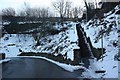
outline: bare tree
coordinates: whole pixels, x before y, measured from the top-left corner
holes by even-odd
[[[45,9],[47,8],[42,8],[41,11],[41,17],[43,18],[48,17],[49,12],[48,9],[50,8]]]
[[[87,17],[86,18],[88,22],[94,15],[93,11],[95,8],[95,4],[92,2],[88,2],[85,0],[84,1],[86,9],[86,13]]]
[[[65,9],[66,7],[65,11],[66,13],[66,17],[69,18],[70,16],[71,6],[72,2],[67,1],[66,4]]]
[[[22,16],[30,17],[43,18],[49,17],[52,13],[49,11],[49,7],[47,8],[38,8],[40,7],[36,8],[32,8],[28,6],[26,6],[24,10],[20,11],[19,15]]]
[[[18,15],[19,16],[23,16],[21,17],[26,16],[25,11],[23,10],[19,12]]]
[[[6,8],[2,10],[2,15],[7,16],[15,16],[15,10],[12,8]]]
[[[55,9],[59,14],[61,18],[66,17],[64,16],[68,13],[69,15],[70,11],[70,10],[72,2],[65,0],[57,0],[57,1],[52,3],[52,4]]]
[[[72,16],[75,18],[77,18],[82,15],[82,11],[83,11],[81,7],[75,7],[73,8],[72,9]]]
[[[26,10],[27,13],[30,12],[30,14],[29,15],[30,17],[36,17],[36,18],[39,18],[40,15],[40,12],[41,10],[39,10],[39,8],[31,8],[29,10]],[[27,11],[28,11],[28,12]]]
[[[98,4],[96,0],[95,1],[95,8],[98,8],[97,4],[98,6]]]
[[[73,8],[73,17],[76,18],[78,17],[78,12],[79,14],[77,7]]]
[[[28,17],[30,17],[30,15],[32,11],[32,10],[29,3],[25,2],[24,3],[25,11],[25,15]]]

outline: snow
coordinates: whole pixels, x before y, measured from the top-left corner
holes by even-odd
[[[118,54],[119,50],[118,47],[113,46],[113,42],[116,41],[118,41],[118,34],[117,29],[119,28],[118,25],[119,27],[118,21],[119,21],[118,17],[120,16],[116,15],[114,14],[116,13],[111,14],[111,10],[109,13],[105,14],[106,17],[106,15],[108,16],[103,19],[105,21],[103,22],[108,21],[107,26],[108,29],[109,27],[109,25],[114,21],[115,21],[117,25],[114,25],[111,32],[110,31],[109,35],[104,34],[103,39],[103,46],[106,50],[105,49],[105,54],[103,56],[103,60],[101,59],[97,61],[96,59],[92,60],[90,60],[90,64],[89,69],[84,72],[83,72],[82,76],[89,78],[89,77],[92,78],[118,78],[118,61],[114,61],[116,60],[114,59],[116,54]],[[95,39],[101,29],[101,27],[105,27],[102,25],[97,25],[97,26],[93,24],[98,23],[96,24],[103,23],[98,20],[96,20],[96,22],[92,20],[91,20],[86,24],[82,24],[83,27],[87,35],[88,38],[89,36],[92,43],[93,47],[97,48],[101,48],[101,39],[99,39],[97,43],[95,43]],[[107,72],[103,73],[97,74],[94,72],[97,70],[104,70]],[[115,13],[118,9],[118,8],[114,8],[116,9]],[[116,18],[111,19],[109,18],[114,17]],[[94,23],[91,25],[89,25],[89,23]],[[106,30],[105,28],[104,30]]]
[[[6,55],[6,57],[13,57],[17,56],[18,52],[19,54],[19,49],[24,50],[22,51],[28,52],[32,51],[35,52],[33,48],[32,50],[32,45],[34,45],[34,39],[30,36],[32,35],[25,35],[25,36],[22,34],[17,35],[19,34],[5,34],[5,36],[4,37],[0,39],[0,51],[1,53],[5,53]],[[7,46],[11,44],[13,44],[15,45]]]
[[[0,40],[0,51],[1,53],[5,53],[6,55],[6,57],[15,57],[21,52],[18,50],[22,50],[24,52],[35,52],[50,53],[55,53],[55,55],[58,54],[63,54],[63,56],[66,52],[67,53],[67,57],[71,59],[72,61],[74,58],[73,50],[76,49],[80,48],[78,46],[78,41],[77,43],[78,39],[76,29],[76,23],[74,22],[66,22],[68,23],[63,25],[65,26],[59,26],[61,25],[57,24],[53,27],[59,28],[68,27],[68,29],[59,33],[59,34],[54,35],[50,35],[43,37],[39,40],[41,44],[40,46],[35,47],[35,45],[36,41],[34,39],[32,35],[28,34],[5,34]],[[58,52],[55,52],[57,48],[58,48]],[[11,44],[12,46],[7,46]],[[13,45],[12,44],[15,44]]]
[[[18,24],[22,24],[31,23],[43,23],[40,21],[27,21],[25,22],[18,22]]]
[[[3,25],[7,25],[11,23],[7,21],[8,22],[4,22]]]
[[[38,58],[43,59],[55,64],[67,71],[72,72],[76,71],[74,70],[84,69],[85,71],[86,68],[82,66],[75,66],[68,64],[70,65],[62,63],[49,59],[45,57],[32,56],[23,56],[21,57],[25,57]],[[19,57],[18,56],[18,58],[19,58]]]
[[[0,64],[2,64],[2,63],[10,61],[12,59],[3,59],[5,60],[0,60]]]
[[[85,78],[98,78],[97,74],[95,74],[95,70],[97,70],[97,68],[94,62],[96,60],[92,59],[89,61],[91,62],[89,67],[90,68],[86,69],[87,70],[83,72],[81,76]]]
[[[114,25],[111,29],[110,33],[108,33],[108,35],[104,33],[103,36],[103,46],[106,50],[105,49],[105,54],[103,54],[103,60],[101,59],[100,58],[97,62],[96,58],[92,59],[89,59],[90,63],[90,65],[88,69],[86,69],[82,66],[74,66],[61,63],[54,61],[44,57],[35,57],[35,56],[32,58],[39,58],[47,60],[59,66],[68,71],[72,72],[81,68],[85,70],[80,77],[91,78],[118,78],[118,61],[115,61],[115,55],[117,55],[119,51],[118,46],[113,46],[113,42],[118,42],[118,35],[119,35],[117,30],[120,29],[120,15],[116,15],[115,13],[119,10],[120,10],[120,7],[116,6],[114,10],[116,11],[113,14],[111,10],[110,12],[104,14],[103,22],[102,23],[99,19],[91,20],[87,23],[83,23],[81,24],[84,29],[88,38],[89,36],[93,46],[93,47],[97,48],[101,48],[101,37],[95,44],[96,38],[99,34],[99,32],[101,29],[102,26],[103,30],[107,31],[107,30],[113,22]],[[74,49],[78,49],[80,48],[78,45],[78,39],[76,29],[76,23],[74,22],[67,22],[67,24],[65,24],[62,26],[59,24],[57,24],[53,27],[59,30],[60,29],[68,27],[68,29],[59,33],[60,34],[53,35],[49,35],[44,37],[39,40],[41,43],[41,45],[36,47],[35,46],[36,41],[34,39],[32,35],[19,34],[5,34],[0,40],[0,53],[5,53],[7,57],[15,57],[20,53],[19,49],[20,49],[24,52],[37,52],[54,53],[54,55],[62,54],[63,56],[66,52],[67,54],[67,58],[73,60],[74,60]],[[99,70],[104,70],[107,72],[103,73],[96,73],[94,72]],[[107,23],[106,26],[108,27],[104,28],[105,27],[101,24],[103,23]],[[25,23],[19,22],[19,24],[23,24]],[[59,50],[56,52],[57,48]],[[6,24],[10,24],[8,23],[3,23]],[[1,63],[3,62],[5,61],[1,61]],[[7,61],[6,59],[5,62]],[[33,31],[32,29],[31,31]],[[91,23],[93,24],[90,24]],[[13,44],[15,45],[12,45]],[[8,46],[9,45],[11,46]]]

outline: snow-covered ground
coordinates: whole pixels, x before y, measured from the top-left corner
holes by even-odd
[[[101,26],[103,30],[107,31],[109,27],[110,28],[111,26],[109,25],[113,24],[112,28],[111,29],[110,33],[106,34],[108,33],[104,33],[103,38],[103,46],[106,50],[105,49],[105,54],[103,56],[103,60],[101,59],[97,61],[98,60],[90,60],[91,65],[90,65],[88,70],[85,72],[83,74],[84,77],[101,78],[101,77],[106,78],[118,78],[118,62],[119,61],[115,60],[115,56],[117,55],[119,51],[118,46],[114,46],[113,43],[115,43],[113,42],[118,43],[118,29],[119,27],[117,26],[120,26],[120,24],[118,24],[119,19],[118,18],[119,16],[115,14],[119,9],[120,11],[120,9],[117,5],[114,10],[116,11],[113,14],[110,10],[110,12],[105,14],[105,16],[104,14],[105,18],[103,18],[103,22],[101,22],[101,21],[97,19],[95,20],[91,20],[86,24],[82,24],[82,25],[84,29],[87,34],[88,37],[89,35],[91,42],[92,40],[92,45],[96,48],[101,48],[101,37],[97,42],[96,44],[95,42],[96,38],[100,32],[99,31],[101,30]],[[97,74],[94,72],[98,70],[103,70],[107,71],[105,73]],[[101,24],[103,23],[107,23],[106,26],[106,28]],[[90,24],[91,23],[93,24]]]
[[[25,52],[37,52],[54,53],[54,55],[63,54],[63,56],[66,52],[67,54],[67,58],[70,58],[72,61],[74,58],[74,56],[73,49],[77,49],[79,48],[77,43],[78,39],[76,29],[76,23],[70,22],[69,21],[67,25],[64,25],[64,27],[68,27],[68,29],[59,33],[60,34],[46,36],[44,37],[39,40],[41,44],[40,46],[35,47],[36,43],[36,41],[34,39],[32,35],[28,34],[5,34],[0,40],[0,53],[5,53],[7,58],[9,59],[7,59],[1,60],[0,63],[6,62],[10,61],[9,57],[18,57],[16,56],[22,52],[20,51]],[[44,57],[39,57],[31,56],[34,58],[41,58],[49,61],[55,64],[68,71],[72,72],[79,69],[86,69],[82,66],[74,66],[61,63],[54,61]],[[58,28],[57,27],[61,28],[63,27],[59,25],[57,25],[55,26],[54,27]],[[56,53],[55,50],[58,49],[58,50]]]
[[[59,33],[60,34],[53,35],[49,35],[44,37],[39,40],[41,44],[40,46],[36,47],[35,48],[35,43],[36,43],[32,35],[28,34],[5,34],[0,40],[0,53],[5,53],[6,55],[6,57],[15,57],[19,54],[21,50],[24,52],[39,52],[54,53],[55,55],[59,54],[63,54],[67,53],[67,58],[70,58],[72,61],[74,57],[73,50],[74,49],[80,48],[77,45],[77,41],[78,39],[76,29],[76,23],[70,22],[67,23],[69,24],[62,26],[64,27],[68,27],[68,29]],[[54,26],[57,27],[61,27],[58,25]],[[56,53],[55,50],[58,50]]]
[[[0,40],[0,51],[1,53],[5,53],[6,55],[6,57],[14,57],[18,55],[19,51],[19,49],[23,50],[24,52],[28,51],[27,52],[31,51],[35,51],[32,49],[31,50],[32,46],[30,46],[34,44],[34,39],[30,36],[32,35],[19,34],[21,35],[15,34],[5,34],[4,37],[3,36]]]
[[[118,31],[119,26],[118,22],[119,20],[118,18],[119,16],[115,14],[120,8],[116,7],[114,13],[111,12],[104,14],[105,18],[103,18],[103,22],[98,19],[92,20],[91,20],[86,24],[83,23],[82,25],[87,35],[88,38],[89,36],[93,46],[93,47],[97,48],[101,48],[101,39],[99,34],[102,26],[102,29],[107,32],[110,30],[111,31],[108,33],[104,33],[103,38],[103,46],[106,50],[105,49],[105,53],[103,56],[103,60],[101,59],[97,61],[97,59],[90,59],[90,65],[88,69],[85,69],[85,70],[80,77],[93,78],[118,78],[118,62],[119,61],[115,60],[115,57],[118,53],[118,46],[113,45],[113,43],[117,43],[118,41],[118,34],[119,36],[117,29]],[[5,34],[0,40],[0,53],[5,53],[7,57],[15,57],[19,54],[21,50],[24,52],[39,52],[54,53],[54,55],[63,54],[67,53],[67,58],[70,58],[72,61],[74,58],[73,49],[78,49],[78,39],[76,29],[76,23],[72,22],[70,24],[70,22],[66,25],[64,25],[64,27],[68,27],[68,29],[59,33],[60,34],[46,36],[42,38],[39,40],[41,45],[37,47],[35,47],[35,43],[36,43],[32,35],[24,34]],[[73,71],[79,69],[84,67],[78,66],[73,66],[56,62],[47,58],[39,57],[47,60],[60,66],[66,70],[73,72]],[[94,72],[99,70],[103,70],[107,71],[104,73],[100,73],[98,74]],[[57,25],[54,27],[59,28],[62,26]],[[109,28],[112,24],[112,28],[110,29]],[[103,26],[102,24],[107,24]],[[98,39],[98,41],[96,37],[100,38]],[[57,52],[54,51],[58,50],[57,51]],[[106,29],[105,27],[106,25]],[[37,56],[36,58],[38,58]],[[93,24],[90,24],[91,23]]]
[[[0,60],[0,64],[2,64],[2,63],[10,61],[12,59],[3,59],[5,60]]]

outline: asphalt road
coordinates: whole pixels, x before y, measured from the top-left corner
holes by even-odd
[[[2,64],[2,77],[5,78],[76,78],[80,76],[82,72],[81,70],[76,71],[72,72],[67,71],[60,67],[55,64],[52,63],[48,61],[43,59],[30,58],[26,57],[28,58],[11,58],[11,61]]]

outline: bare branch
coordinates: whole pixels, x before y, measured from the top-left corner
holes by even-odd
[[[52,3],[52,4],[55,9],[59,14],[61,18],[64,17],[70,17],[67,15],[69,15],[72,2],[64,0],[59,0],[57,1]]]

